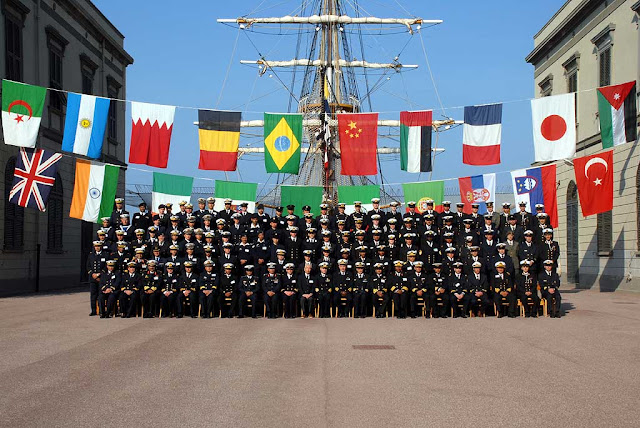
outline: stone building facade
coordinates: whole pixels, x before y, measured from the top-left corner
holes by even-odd
[[[51,88],[121,99],[126,97],[126,69],[134,60],[123,47],[124,35],[88,0],[3,0],[0,7],[0,68],[3,78]],[[58,164],[58,176],[45,212],[21,208],[6,201],[13,177],[13,169],[18,148],[0,141],[0,166],[3,176],[0,187],[3,196],[0,200],[0,296],[42,290],[66,288],[81,285],[85,278],[84,262],[98,226],[69,217],[75,171],[75,160],[73,156],[65,156]],[[65,117],[66,93],[49,90],[45,104],[37,146],[60,153]],[[125,103],[112,103],[101,161],[125,166]],[[118,194],[124,195],[125,183],[124,167],[119,176]]]
[[[525,59],[535,67],[534,73],[536,97],[576,92],[578,151],[577,156],[591,155],[602,150],[599,125],[596,88],[636,80],[636,91],[633,95],[638,103],[640,72],[640,37],[638,28],[640,19],[640,0],[569,0],[561,8],[534,37],[534,49]],[[557,172],[558,190],[559,227],[555,237],[561,247],[561,262],[564,280],[575,283],[579,288],[598,288],[602,291],[625,289],[640,291],[640,149],[637,141],[614,148],[614,209],[610,212],[586,217],[582,216],[576,190],[574,169],[570,161],[559,163]]]

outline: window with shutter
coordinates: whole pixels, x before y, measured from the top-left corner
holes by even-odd
[[[599,51],[598,55],[599,63],[599,86],[607,86],[611,84],[611,47],[609,46]]]
[[[608,212],[601,213],[597,215],[597,247],[598,255],[607,256],[611,254],[612,248],[612,211],[606,211]]]
[[[51,191],[47,205],[48,225],[47,230],[48,234],[47,239],[47,251],[54,252],[62,251],[63,247],[63,213],[64,209],[63,190],[63,185],[59,174],[56,174],[56,179],[53,187]]]
[[[23,23],[17,17],[5,12],[4,22],[5,26],[5,68],[6,78],[11,80],[22,81],[23,62],[22,39],[22,33]]]
[[[24,242],[24,208],[8,201],[10,191],[13,185],[16,157],[12,156],[7,162],[5,169],[5,183],[4,236],[4,243],[3,248],[6,250],[22,250]]]
[[[640,252],[640,164],[637,171],[636,180],[636,212],[637,232],[636,230],[637,238],[637,248]]]

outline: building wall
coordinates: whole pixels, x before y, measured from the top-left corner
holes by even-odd
[[[0,68],[5,78],[5,14],[17,12],[24,16],[24,26],[22,30],[23,52],[23,65],[22,82],[50,87],[49,68],[49,43],[51,37],[66,41],[62,59],[62,89],[82,93],[82,63],[94,66],[92,94],[100,96],[109,96],[108,87],[119,87],[118,97],[122,99],[126,97],[126,67],[133,61],[123,48],[123,36],[88,0],[3,0],[0,18]],[[0,295],[15,294],[35,290],[38,276],[40,290],[67,288],[81,285],[82,272],[84,268],[82,261],[82,221],[68,218],[73,190],[75,171],[75,158],[67,154],[58,164],[58,170],[63,187],[63,234],[62,249],[53,251],[47,249],[48,213],[30,209],[24,209],[24,246],[22,250],[9,251],[4,248],[4,235],[5,221],[0,221]],[[56,152],[61,152],[62,131],[64,127],[64,112],[59,116],[51,116],[46,100],[37,146]],[[125,165],[125,103],[117,103],[117,137],[113,139],[105,138],[102,161]],[[3,196],[0,201],[0,213],[4,213],[5,195],[4,171],[8,160],[19,152],[17,147],[5,145],[3,140],[0,144],[0,169],[3,178],[0,182],[0,190]],[[125,172],[123,168],[120,175],[117,194],[124,195],[125,183]],[[89,236],[84,236],[85,240],[94,239],[97,224]],[[38,270],[38,253],[40,257]]]
[[[568,93],[567,65],[572,59],[576,59],[578,69],[577,106],[578,156],[591,155],[602,150],[597,109],[597,95],[595,89],[599,86],[598,42],[611,43],[611,85],[636,80],[637,90],[640,73],[639,57],[640,41],[638,30],[638,2],[634,0],[569,0],[534,38],[534,50],[526,59],[535,66],[534,79],[534,89],[537,97],[544,95],[542,85],[552,75],[552,95]],[[579,288],[598,288],[604,291],[623,289],[640,291],[640,249],[638,245],[638,170],[640,163],[640,152],[637,141],[614,148],[614,207],[612,212],[613,250],[610,254],[599,254],[597,250],[597,215],[583,217],[579,212],[578,221]],[[561,246],[561,263],[566,272],[567,262],[567,235],[569,226],[567,222],[567,196],[569,184],[576,179],[573,166],[566,162],[559,162],[557,171],[558,189],[559,226],[554,236]]]

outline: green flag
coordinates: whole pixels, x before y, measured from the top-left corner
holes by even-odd
[[[248,204],[247,207],[249,212],[255,212],[255,203],[258,183],[232,182],[230,181],[216,180],[215,185],[215,192],[216,200],[214,206],[217,211],[224,210],[224,199],[232,199],[232,209],[236,209],[243,202]]]
[[[354,212],[354,202],[358,201],[362,203],[362,210],[366,212],[374,208],[370,199],[380,197],[380,187],[376,185],[364,185],[360,186],[338,186],[338,198],[340,203],[345,203],[345,212],[349,214]]]
[[[420,213],[426,211],[426,201],[431,198],[434,202],[434,209],[439,212],[443,210],[442,203],[444,196],[444,181],[432,181],[430,182],[406,183],[402,185],[404,194],[405,204],[410,201],[416,201],[416,210]]]
[[[306,205],[310,205],[313,213],[314,210],[319,210],[319,206],[323,201],[323,195],[324,189],[320,186],[281,186],[281,205],[285,207],[291,204],[295,205],[294,214],[301,216],[302,214],[302,206]]]
[[[157,209],[160,204],[172,203],[176,208],[181,201],[189,202],[191,197],[193,182],[194,178],[190,177],[153,172],[152,205],[152,211]]]
[[[38,134],[46,95],[46,88],[6,80],[2,80],[2,118],[4,141],[6,144],[24,147],[34,148]]]
[[[299,170],[302,136],[302,114],[276,114],[264,113],[264,133],[265,165],[267,173],[283,173],[298,174]]]

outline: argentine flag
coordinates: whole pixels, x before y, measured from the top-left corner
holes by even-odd
[[[69,93],[68,98],[63,141],[62,146],[62,150],[96,159],[100,157],[104,138],[110,102],[108,99],[83,94]]]

